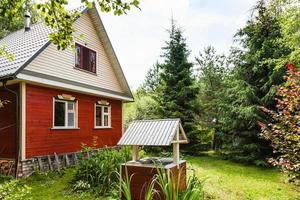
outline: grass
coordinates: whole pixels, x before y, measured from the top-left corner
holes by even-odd
[[[105,198],[101,197],[97,198],[92,194],[88,193],[73,193],[70,187],[70,183],[72,180],[75,173],[75,168],[65,170],[63,173],[53,173],[53,172],[46,174],[36,174],[26,179],[22,179],[21,182],[32,188],[30,197],[34,200],[41,200],[39,199],[48,200],[90,200],[100,199],[103,200],[109,200],[109,198]]]
[[[300,189],[290,184],[285,183],[285,178],[278,170],[261,168],[254,166],[247,166],[211,156],[204,156],[200,157],[187,157],[187,161],[192,164],[192,165],[199,177],[205,179],[204,190],[208,199],[235,200],[233,199],[252,200],[300,200]]]
[[[187,161],[196,170],[197,174],[201,179],[205,179],[204,187],[206,199],[239,200],[300,200],[300,188],[284,182],[286,179],[279,171],[272,169],[266,169],[253,166],[248,166],[236,163],[211,156],[202,156],[200,157],[186,157]],[[113,199],[108,197],[106,198],[100,197],[96,198],[92,193],[73,193],[70,188],[70,183],[75,173],[75,169],[71,168],[60,174],[56,173],[50,173],[46,175],[38,174],[26,179],[20,181],[32,188],[31,194],[32,200],[48,200],[52,199],[59,200],[91,200],[97,199],[106,200]],[[4,181],[0,179],[0,183]]]

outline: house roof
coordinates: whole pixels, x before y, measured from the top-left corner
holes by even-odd
[[[30,31],[25,31],[22,29],[10,34],[1,40],[0,41],[0,46],[6,46],[6,50],[15,57],[13,61],[8,60],[5,56],[0,57],[0,78],[6,78],[11,76],[15,76],[19,71],[27,62],[29,60],[40,51],[40,49],[48,43],[49,39],[48,35],[53,31],[42,23],[38,23],[31,26]]]
[[[19,30],[10,34],[1,40],[0,41],[0,47],[6,46],[6,50],[15,57],[13,61],[8,60],[4,55],[0,58],[0,80],[12,78],[16,78],[19,73],[37,56],[50,44],[49,35],[54,30],[49,27],[45,26],[42,22],[38,22],[40,23],[35,24],[30,27],[30,31],[24,31],[24,29]],[[98,10],[95,5],[90,9],[84,6],[74,9],[82,14],[89,11],[92,17],[95,22],[96,29],[99,36],[103,42],[104,47],[108,54],[109,59],[110,59],[115,72],[127,96],[132,97],[133,96],[116,55],[113,48],[108,36],[106,32],[103,24]]]
[[[118,143],[118,145],[125,146],[137,145],[140,146],[170,146],[172,143],[181,141],[182,142],[187,142],[186,136],[181,125],[180,119],[160,119],[156,120],[140,120],[132,122]],[[176,134],[178,130],[181,132],[177,141]]]

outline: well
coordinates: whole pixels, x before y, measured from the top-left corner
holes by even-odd
[[[166,172],[169,175],[175,183],[179,183],[179,190],[186,190],[186,160],[180,160],[180,153],[179,148],[180,144],[189,143],[181,124],[180,119],[160,119],[158,120],[141,120],[132,122],[118,144],[121,146],[132,146],[132,160],[121,165],[121,172],[123,179],[128,175],[128,177],[132,177],[130,182],[132,198],[135,200],[144,199],[145,191],[147,187],[153,179],[158,174],[158,170]],[[173,158],[159,158],[157,157],[141,159],[139,157],[139,147],[144,146],[170,146],[173,145]],[[160,189],[157,185],[156,188],[159,192]],[[163,198],[157,197],[154,199],[161,199]]]

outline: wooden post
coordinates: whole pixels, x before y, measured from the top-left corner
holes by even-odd
[[[20,137],[20,141],[21,157],[21,161],[25,160],[26,158],[26,84],[25,82],[21,82],[20,85],[20,101],[21,99],[20,106],[20,112],[21,110],[20,117],[20,129],[19,127],[20,134],[19,132]]]
[[[53,168],[50,155],[47,156],[48,160],[49,168],[52,172],[53,170]]]
[[[139,146],[137,145],[133,145],[132,148],[132,160],[136,162],[137,161],[139,160]]]
[[[65,158],[66,166],[69,167],[70,165],[70,161],[68,157],[68,154],[65,154]]]
[[[60,163],[58,155],[55,153],[54,152],[55,161],[57,166],[57,170],[60,171]]]
[[[41,157],[38,157],[38,162],[40,171],[44,171],[43,163],[42,162]]]
[[[173,163],[178,164],[179,164],[180,159],[179,156],[179,127],[177,127],[177,130],[175,138],[176,140],[174,144],[173,142]]]
[[[179,143],[173,143],[173,163],[178,164],[179,164],[180,159],[179,156]]]

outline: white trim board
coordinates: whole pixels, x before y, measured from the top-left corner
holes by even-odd
[[[48,87],[57,88],[64,90],[68,90],[80,93],[88,94],[89,95],[100,96],[114,99],[128,101],[133,101],[133,98],[130,98],[115,94],[112,94],[108,92],[105,92],[87,88],[73,85],[72,84],[64,83],[52,80],[41,78],[21,73],[17,75],[17,78],[22,80],[25,81],[29,81],[30,83]]]
[[[20,113],[21,120],[20,121],[20,136],[21,143],[20,141],[21,156],[21,160],[26,160],[26,84],[25,82],[21,82],[20,85],[20,100],[21,104],[20,109],[21,112]]]

